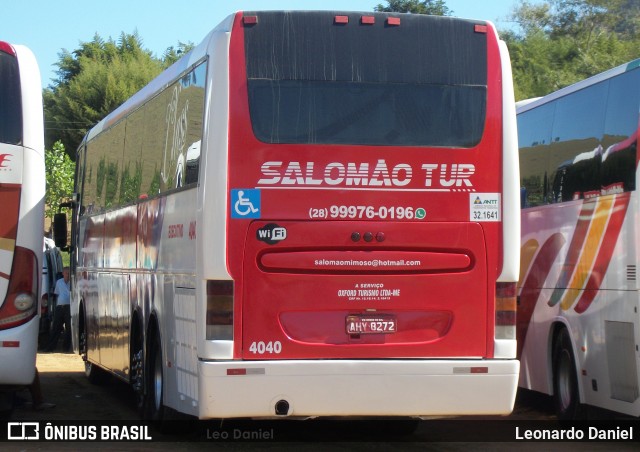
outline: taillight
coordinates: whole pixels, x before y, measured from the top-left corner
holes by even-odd
[[[43,315],[47,313],[48,309],[48,293],[47,295],[46,293],[42,295],[41,300],[41,305],[40,307],[41,311],[41,315]]]
[[[0,51],[15,57],[16,55],[15,49],[8,43],[3,41],[0,41]]]
[[[229,340],[233,339],[233,292],[234,288],[233,281],[223,280],[209,280],[207,283],[207,297],[206,336],[207,340]]]
[[[14,250],[12,269],[5,301],[0,309],[0,329],[6,329],[15,327],[28,322],[37,314],[37,300],[38,286],[37,269],[38,267],[36,255],[30,250],[17,246]]]
[[[495,334],[495,339],[516,339],[516,311],[517,307],[516,300],[516,283],[501,283],[496,283],[495,313],[496,317]]]

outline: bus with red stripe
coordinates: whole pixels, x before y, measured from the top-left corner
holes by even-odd
[[[78,151],[73,245],[77,262],[72,278],[72,312],[76,350],[83,356],[90,379],[108,372],[134,385],[143,415],[156,420],[174,410],[201,418],[357,416],[409,416],[511,412],[520,368],[515,356],[515,291],[519,268],[519,202],[515,112],[509,57],[491,22],[403,14],[270,11],[236,13],[220,24],[194,49],[92,129]]]
[[[34,379],[39,323],[39,278],[42,260],[45,186],[43,113],[40,73],[34,56],[28,48],[0,41],[0,206],[2,210],[0,217],[0,411],[11,410],[14,389],[18,386],[30,384]]]
[[[522,216],[521,270],[518,298],[518,347],[522,368],[519,385],[552,396],[560,418],[583,418],[591,406],[640,417],[640,360],[636,349],[640,339],[640,325],[637,274],[638,257],[636,219],[638,210],[637,183],[638,159],[637,149],[640,103],[640,60],[636,60],[536,100],[522,102],[518,107]]]

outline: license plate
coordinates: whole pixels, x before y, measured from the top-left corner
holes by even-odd
[[[350,315],[346,317],[346,333],[350,335],[367,334],[391,334],[397,332],[397,326],[396,317],[393,315]]]

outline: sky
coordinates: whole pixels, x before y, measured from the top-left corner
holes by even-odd
[[[23,0],[3,2],[1,15],[0,40],[25,45],[33,51],[39,64],[43,88],[51,85],[56,76],[56,64],[59,60],[59,53],[64,49],[72,51],[80,47],[80,43],[91,41],[96,33],[103,39],[112,38],[116,41],[122,32],[131,33],[137,31],[143,42],[144,47],[160,57],[169,46],[176,46],[180,42],[198,44],[219,23],[229,15],[239,10],[331,10],[372,11],[378,3],[387,4],[384,0],[156,0],[114,0],[98,1],[92,0],[80,2],[76,0]],[[500,29],[507,29],[514,25],[507,20],[518,0],[444,0],[455,17],[490,20]]]

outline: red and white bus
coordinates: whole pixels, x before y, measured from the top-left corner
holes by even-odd
[[[10,389],[16,385],[30,384],[34,379],[39,323],[39,276],[42,256],[45,184],[43,111],[40,74],[34,55],[25,47],[0,41],[0,204],[2,211],[0,218],[0,389]],[[12,392],[0,391],[2,396]]]
[[[640,416],[640,356],[638,350],[640,327],[637,269],[639,256],[637,219],[639,206],[637,191],[638,169],[637,139],[640,116],[640,60],[636,60],[534,101],[524,102],[518,106],[518,123],[522,196],[522,271],[519,290],[518,325],[518,346],[521,352],[520,386],[554,396],[557,412],[561,418],[579,418],[587,415],[586,404],[633,416]]]
[[[430,16],[375,13],[324,12],[241,12],[228,17],[193,50],[91,130],[79,150],[77,160],[77,201],[74,235],[77,264],[72,281],[72,313],[76,347],[85,359],[90,377],[104,369],[135,385],[148,418],[161,418],[166,407],[201,418],[350,416],[509,413],[513,407],[519,370],[515,338],[515,291],[519,268],[519,197],[515,111],[508,53],[491,23]]]

